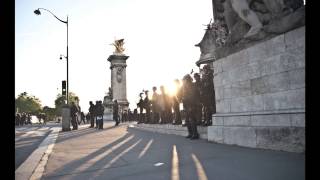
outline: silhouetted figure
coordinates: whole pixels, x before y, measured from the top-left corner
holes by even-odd
[[[90,122],[91,123],[90,128],[94,128],[94,121],[95,117],[94,112],[94,108],[95,108],[93,103],[92,102],[91,100],[89,103],[90,107],[89,108]]]
[[[119,110],[119,106],[117,100],[114,100],[113,109],[113,119],[115,122],[115,126],[118,126],[119,122],[120,124],[118,116]]]
[[[145,91],[145,96],[146,96],[143,102],[144,109],[146,110],[146,117],[144,123],[150,123],[150,117],[151,119],[150,113],[151,109],[150,105],[151,107],[151,103],[148,96],[148,90]]]
[[[96,101],[96,104],[94,106],[94,110],[95,122],[95,126],[96,124],[95,128],[98,128],[97,113],[97,107],[99,103],[99,101]]]
[[[157,87],[154,87],[152,88],[153,92],[151,103],[152,115],[152,123],[159,123],[161,109],[160,108],[159,100],[160,96],[157,92]]]
[[[43,113],[42,116],[44,126],[45,124],[46,126],[47,119],[47,115]]]
[[[174,94],[172,98],[172,99],[174,114],[174,122],[173,124],[177,125],[182,124],[180,109],[180,104],[182,96],[181,91],[180,85],[180,81],[177,79],[173,82],[175,82],[176,90],[175,96]]]
[[[142,115],[143,111],[144,104],[143,106],[143,101],[142,94],[144,93],[141,93],[139,94],[140,98],[139,103],[138,101],[137,105],[139,108],[139,119],[138,117],[139,121],[138,119],[138,124],[143,123],[143,113]]]
[[[170,97],[166,94],[164,86],[160,86],[160,88],[161,94],[159,100],[160,98],[161,115],[161,124],[162,124],[173,123],[169,121],[173,120],[172,119],[172,107]]]
[[[186,123],[188,131],[188,135],[187,138],[196,139],[200,138],[199,137],[199,135],[197,131],[197,119],[196,110],[199,103],[200,96],[194,83],[192,83],[192,79],[190,75],[188,74],[184,76],[183,81],[183,93],[182,98],[183,104],[187,114]]]
[[[128,121],[128,115],[127,110],[124,110],[122,114],[121,121],[124,122]]]
[[[97,101],[96,108],[96,117],[97,125],[97,129],[103,129],[103,120],[104,108],[102,104],[102,101]]]
[[[17,113],[15,117],[15,125],[19,126],[20,125],[21,117],[19,113]]]
[[[212,125],[212,114],[216,113],[215,93],[214,89],[213,76],[213,69],[212,71],[209,65],[205,65],[203,68],[204,72],[202,79],[202,92],[204,111],[204,124],[205,126],[209,126]]]
[[[90,123],[90,113],[88,112],[85,117],[86,117],[86,121],[88,121],[85,123]],[[91,126],[90,125],[90,127],[91,127]]]
[[[85,119],[85,117],[84,112],[81,112],[81,121],[79,121],[84,123],[82,124],[86,124]]]
[[[73,130],[77,130],[78,129],[77,116],[78,110],[79,112],[78,108],[74,102],[72,102],[71,107],[71,123],[73,127]]]
[[[203,99],[202,96],[203,93],[202,92],[203,87],[202,86],[201,78],[199,73],[195,73],[194,76],[195,83],[194,81],[194,83],[197,91],[199,91],[196,93],[200,94],[200,102],[197,106],[195,112],[196,110],[197,124],[197,125],[201,125],[202,123],[202,108],[203,110],[202,99]]]
[[[31,119],[31,115],[32,114],[28,113],[27,118],[27,124],[32,124]]]
[[[133,113],[133,117],[134,121],[138,121],[138,113],[137,108],[135,108]]]
[[[36,115],[38,116],[36,116],[38,120],[38,123],[41,124],[43,123],[41,121],[42,117],[40,112],[39,114]]]
[[[21,126],[25,125],[26,123],[26,121],[27,117],[25,112],[22,113],[21,122]]]

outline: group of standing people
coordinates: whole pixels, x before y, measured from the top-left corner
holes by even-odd
[[[145,96],[144,100],[142,97],[143,93],[140,93],[140,99],[137,105],[139,109],[139,113],[138,123],[153,124],[159,123],[160,124],[165,124],[172,123],[170,124],[180,125],[182,124],[182,120],[180,108],[180,103],[182,103],[185,117],[185,122],[184,126],[187,126],[188,132],[187,138],[198,139],[199,135],[197,131],[197,125],[209,126],[212,125],[212,114],[216,113],[215,102],[215,96],[213,80],[213,71],[208,64],[203,67],[202,77],[199,73],[194,73],[193,79],[190,74],[185,75],[182,80],[182,87],[178,79],[175,80],[176,92],[174,95],[170,96],[165,90],[164,86],[160,86],[161,95],[157,93],[157,87],[152,87],[153,93],[151,101],[148,96],[148,91],[144,91]],[[142,114],[145,108],[145,116]]]
[[[22,126],[28,124],[32,124],[31,119],[31,115],[32,114],[23,112],[21,113],[16,113],[15,118],[15,125],[18,126]]]
[[[77,130],[78,129],[78,125],[80,125],[82,121],[83,123],[84,124],[88,123],[88,120],[89,118],[85,116],[84,112],[81,111],[81,107],[75,104],[75,102],[72,102],[71,105],[70,111],[71,119],[71,123],[73,127],[73,130]],[[87,119],[87,123],[86,121]]]
[[[88,112],[87,116],[90,120],[90,128],[94,128],[94,127],[98,129],[103,129],[103,121],[104,107],[102,103],[102,101],[96,101],[96,104],[92,104],[94,103],[91,101],[89,103],[90,107],[89,108],[89,114]]]

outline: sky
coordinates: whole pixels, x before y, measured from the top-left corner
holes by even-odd
[[[66,79],[66,59],[60,60],[60,54],[66,56],[67,32],[66,24],[59,21],[43,9],[40,16],[34,14],[34,9],[43,8],[50,10],[59,18],[65,21],[68,15],[69,25],[69,92],[74,92],[80,99],[80,106],[84,112],[88,112],[89,101],[103,100],[111,84],[111,77],[110,62],[106,59],[114,53],[114,48],[111,44],[116,39],[124,39],[124,54],[129,56],[126,69],[127,81],[127,98],[130,104],[130,108],[134,109],[139,99],[139,94],[144,88],[151,92],[152,86],[172,86],[174,79],[180,79],[192,69],[197,72],[199,70],[195,63],[200,58],[200,48],[193,46],[200,42],[205,32],[205,26],[213,16],[211,0],[96,0],[15,0],[15,97],[24,91],[40,99],[43,106],[54,107],[54,101],[61,90],[61,81]]]

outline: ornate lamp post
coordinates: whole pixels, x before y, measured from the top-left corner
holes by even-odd
[[[44,8],[39,8],[37,9],[33,12],[37,15],[41,15],[40,9],[44,10],[50,13],[57,19],[61,22],[65,23],[67,26],[67,55],[63,57],[67,58],[66,59],[67,63],[66,62],[67,66],[67,80],[66,85],[67,83],[66,94],[67,104],[69,104],[69,87],[68,72],[68,56],[69,58],[68,53],[68,17],[67,15],[67,20],[65,21],[62,20],[55,15],[50,11]],[[60,59],[62,59],[61,57],[60,55]]]

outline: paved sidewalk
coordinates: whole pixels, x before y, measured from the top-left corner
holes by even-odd
[[[76,180],[99,179],[124,179],[155,180],[160,179],[169,180],[197,179],[236,180],[300,180],[305,179],[305,155],[303,154],[274,151],[245,148],[234,146],[210,143],[205,140],[190,140],[180,136],[155,133],[140,130],[128,127],[128,124],[121,124],[115,128],[112,123],[105,123],[104,131],[91,128],[83,127],[76,131],[64,132],[60,132],[57,140],[52,152],[49,157],[42,179],[69,179]]]

